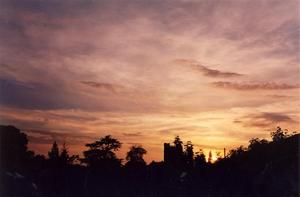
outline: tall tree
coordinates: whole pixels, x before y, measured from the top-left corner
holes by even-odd
[[[54,161],[58,161],[59,157],[59,149],[57,144],[56,141],[54,141],[51,149],[48,153],[48,156],[50,160]]]
[[[13,126],[2,126],[1,124],[0,129],[0,168],[10,170],[18,170],[25,167],[24,166],[24,165],[29,158],[33,154],[32,150],[30,153],[27,149],[27,146],[28,142],[27,135],[23,133],[18,129]]]
[[[146,163],[143,158],[143,156],[148,152],[141,146],[133,146],[129,149],[131,150],[127,153],[126,159],[128,164],[132,163],[133,164],[139,163],[140,164],[146,164]]]
[[[101,140],[95,141],[96,142],[90,144],[86,144],[86,145],[89,149],[83,152],[84,156],[84,159],[82,159],[82,162],[87,164],[88,166],[95,167],[113,167],[109,165],[120,165],[120,159],[117,159],[115,152],[121,147],[121,144],[117,139],[113,138],[109,135],[106,136],[99,139]]]
[[[64,141],[60,155],[60,159],[62,163],[68,163],[69,155],[66,145],[66,144]]]
[[[185,156],[186,164],[188,167],[192,167],[193,165],[194,158],[193,145],[191,141],[187,141],[186,145],[185,146]]]
[[[179,136],[176,136],[174,140],[174,144],[176,148],[179,155],[183,154],[183,145],[182,147],[183,142],[181,140]]]
[[[178,146],[183,144],[183,143],[180,138],[179,136],[176,136],[174,140],[175,147],[176,146]]]
[[[208,162],[208,163],[212,163],[212,153],[213,152],[209,151]]]
[[[71,164],[75,163],[73,162],[79,158],[79,156],[77,155],[71,155],[70,157],[69,152],[67,148],[66,143],[63,143],[63,145],[60,155],[60,160],[63,165]]]
[[[206,162],[206,158],[204,153],[203,152],[201,148],[199,152],[196,152],[195,161],[195,166],[197,167],[201,167],[205,166]]]

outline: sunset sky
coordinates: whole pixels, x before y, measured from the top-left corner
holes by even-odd
[[[249,140],[254,137],[265,138],[278,126],[291,131],[299,130],[300,110],[299,41],[300,9],[298,0],[277,1],[269,0],[151,0],[116,1],[112,0],[1,0],[0,7],[0,85],[1,89],[0,102],[0,123],[14,125],[28,134],[30,142],[29,147],[38,153],[47,153],[53,141],[66,142],[71,153],[80,153],[85,149],[84,145],[108,134],[119,139],[123,144],[119,155],[124,158],[124,154],[132,144],[142,144],[148,151],[146,161],[163,160],[163,142],[172,142],[175,136],[179,135],[184,142],[192,140],[195,153],[200,149],[218,151],[225,147],[229,149],[242,145],[247,145]]]

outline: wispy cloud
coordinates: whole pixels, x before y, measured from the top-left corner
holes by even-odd
[[[137,132],[133,133],[123,133],[124,136],[129,137],[138,137],[142,136],[142,133],[140,132]]]
[[[177,64],[187,66],[191,68],[195,71],[197,71],[203,75],[208,77],[217,78],[225,78],[240,77],[244,75],[239,73],[233,72],[223,71],[215,69],[209,68],[208,66],[204,66],[204,65],[195,60],[183,59],[176,59],[174,62]]]
[[[125,88],[124,87],[119,85],[108,83],[103,83],[92,81],[81,81],[82,84],[95,88],[99,88],[98,89],[111,92],[116,93],[121,90]]]
[[[291,85],[283,83],[284,84],[274,83],[243,83],[233,82],[223,81],[219,81],[217,82],[213,82],[212,85],[219,88],[229,89],[245,91],[250,90],[280,90],[295,89],[300,87],[299,85]]]
[[[71,145],[75,145],[80,143],[84,144],[83,143],[87,141],[95,140],[95,137],[92,137],[85,134],[64,133],[60,133],[51,131],[44,130],[26,129],[22,129],[28,136],[31,143],[40,144],[49,144],[53,143],[54,140],[58,141],[60,143],[65,142]]]
[[[245,116],[235,120],[234,123],[242,124],[243,126],[248,127],[257,127],[261,128],[272,127],[277,126],[283,123],[295,123],[295,120],[293,119],[289,116],[283,113],[277,113],[265,112],[261,112],[263,113],[252,114]]]
[[[294,97],[294,96],[285,95],[272,94],[268,95],[265,95],[270,98],[281,99],[290,99]]]
[[[224,78],[239,77],[244,75],[242,74],[241,74],[233,72],[227,72],[214,69],[211,69],[202,65],[196,64],[198,65],[194,65],[195,69],[198,69],[204,76],[217,78],[218,77]]]

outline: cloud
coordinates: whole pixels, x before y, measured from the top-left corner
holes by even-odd
[[[234,72],[230,72],[222,71],[215,69],[208,68],[208,67],[201,64],[198,61],[185,59],[176,59],[174,62],[180,65],[183,65],[191,67],[193,70],[198,71],[205,76],[215,78],[219,77],[224,78],[240,77],[244,75],[239,73]]]
[[[250,90],[280,90],[295,89],[300,87],[299,85],[291,85],[283,83],[284,84],[274,83],[242,83],[223,81],[219,81],[217,82],[213,82],[212,85],[219,88],[229,89],[245,91]]]
[[[178,136],[176,135],[185,136],[190,136],[192,131],[193,132],[194,132],[200,129],[202,129],[202,127],[198,126],[177,126],[177,127],[167,125],[161,128],[158,128],[157,131],[160,135],[169,136]]]
[[[119,85],[108,83],[103,83],[91,81],[81,81],[82,84],[95,88],[99,88],[98,89],[111,92],[116,93],[121,90],[125,88],[124,87]]]
[[[264,128],[268,127],[277,126],[280,124],[285,123],[295,123],[296,121],[289,116],[285,114],[281,113],[266,112],[262,112],[262,113],[255,114],[251,114],[240,118],[235,120],[234,119],[234,123],[241,124],[245,127],[255,127]]]
[[[257,116],[258,118],[262,118],[268,121],[279,122],[280,122],[284,121],[289,122],[293,120],[288,116],[284,114],[276,113],[264,113],[262,114]]]
[[[138,137],[142,136],[142,133],[141,132],[138,132],[134,133],[123,133],[124,136],[129,137]]]
[[[243,49],[249,48],[256,47],[264,48],[264,54],[268,56],[272,56],[274,58],[289,58],[290,61],[295,62],[299,62],[299,55],[294,52],[299,51],[300,42],[299,39],[300,28],[299,30],[299,23],[298,19],[294,18],[292,19],[288,19],[282,22],[277,24],[279,25],[270,30],[265,32],[264,34],[258,34],[255,38],[241,43],[240,48]]]
[[[1,91],[0,100],[0,104],[6,106],[12,106],[21,108],[32,109],[46,109],[53,108],[51,109],[64,108],[70,108],[75,107],[74,103],[67,102],[64,96],[67,92],[63,93],[63,87],[53,87],[40,83],[26,83],[10,79],[0,79],[0,93]]]
[[[133,111],[158,110],[159,103],[154,101],[156,97],[154,91],[150,93],[144,90],[140,90],[134,91],[129,89],[125,89],[123,86],[106,83],[98,83],[90,81],[84,81],[83,85],[93,88],[91,89],[76,86],[76,84],[71,81],[64,82],[58,80],[47,83],[28,82],[24,82],[13,79],[0,79],[0,106],[26,109],[37,109],[41,110],[60,109],[81,109],[91,111]],[[103,91],[98,93],[97,90]],[[105,92],[105,95],[100,93]]]
[[[59,141],[57,142],[61,143],[65,141],[67,144],[74,145],[83,144],[84,142],[89,141],[95,140],[95,138],[87,135],[70,133],[61,133],[44,130],[26,129],[21,129],[28,135],[30,142],[30,143],[37,144],[49,144],[53,143],[54,140]]]
[[[242,74],[231,72],[226,72],[218,70],[212,69],[209,68],[202,65],[194,65],[194,67],[196,67],[204,76],[211,77],[221,77],[225,78],[238,77],[243,76]]]
[[[293,98],[293,96],[285,95],[272,94],[270,95],[265,95],[268,97],[278,99],[289,99]]]

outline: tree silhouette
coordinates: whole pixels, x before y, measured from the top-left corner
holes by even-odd
[[[221,160],[222,159],[222,155],[220,151],[218,151],[217,150],[216,155],[217,160]]]
[[[187,141],[186,145],[185,146],[185,160],[187,167],[192,167],[193,165],[194,158],[193,145],[191,141]]]
[[[213,152],[209,151],[208,162],[208,163],[212,163],[212,153]]]
[[[88,173],[86,174],[84,183],[87,191],[87,196],[97,196],[94,194],[100,194],[104,196],[111,196],[116,190],[114,185],[118,182],[119,172],[121,165],[121,160],[117,158],[115,152],[121,147],[121,143],[116,139],[112,138],[109,134],[92,143],[84,145],[89,149],[83,152],[84,158],[80,161],[88,166]],[[101,179],[98,178],[101,177]]]
[[[174,143],[175,147],[174,148],[176,149],[172,150],[172,155],[170,155],[172,162],[168,163],[172,165],[169,166],[175,169],[173,169],[181,171],[181,170],[185,165],[184,158],[183,145],[182,147],[183,142],[181,140],[179,136],[176,136],[173,143]]]
[[[13,126],[0,126],[0,160],[1,168],[9,170],[19,170],[24,167],[26,161],[32,156],[33,156],[33,152],[31,150],[30,153],[27,149],[28,140],[26,134],[22,133],[21,131]]]
[[[60,155],[59,160],[60,158],[60,162],[62,163],[62,165],[74,164],[73,163],[80,158],[79,157],[78,155],[74,155],[70,156],[68,150],[66,146],[66,143],[63,143],[63,145]]]
[[[143,158],[143,156],[148,152],[141,146],[133,146],[129,149],[131,150],[127,153],[126,159],[128,162],[129,163],[135,163],[146,164],[146,163]]]
[[[287,136],[288,138],[287,132],[285,132],[279,127],[276,128],[278,129],[274,132],[271,132],[271,136],[273,141],[276,142],[280,141],[286,138]]]
[[[179,136],[176,136],[174,140],[175,147],[176,146],[182,146],[183,142],[181,140]]]
[[[57,144],[56,141],[54,141],[51,149],[48,153],[49,160],[54,161],[58,161],[59,157],[59,149]]]
[[[68,153],[68,151],[65,143],[63,143],[63,145],[60,155],[60,159],[62,163],[68,163],[68,161],[70,157]]]
[[[174,143],[175,147],[176,147],[177,155],[177,156],[182,157],[183,155],[183,145],[182,147],[183,142],[181,140],[179,136],[176,136],[173,143]]]
[[[252,138],[249,142],[248,149],[250,150],[254,150],[258,149],[263,146],[269,143],[268,142],[268,141],[264,139],[260,140],[259,138]]]
[[[126,189],[126,195],[123,196],[141,196],[145,187],[146,175],[146,163],[143,158],[143,157],[147,152],[142,146],[138,145],[134,146],[131,146],[129,151],[127,153],[126,158],[127,162],[124,167],[125,177]]]
[[[99,139],[101,140],[95,141],[96,142],[89,144],[84,145],[89,148],[88,150],[83,152],[85,158],[81,160],[81,161],[91,167],[104,167],[104,166],[108,168],[112,167],[111,164],[116,165],[120,165],[120,161],[116,156],[115,152],[121,147],[121,144],[117,139],[113,138],[109,135],[106,136]]]
[[[203,152],[201,148],[199,152],[196,152],[195,161],[195,165],[197,168],[205,166],[206,162],[206,158],[204,153]]]
[[[231,158],[234,157],[240,156],[243,155],[246,150],[243,146],[239,146],[237,149],[231,150],[229,154]]]

